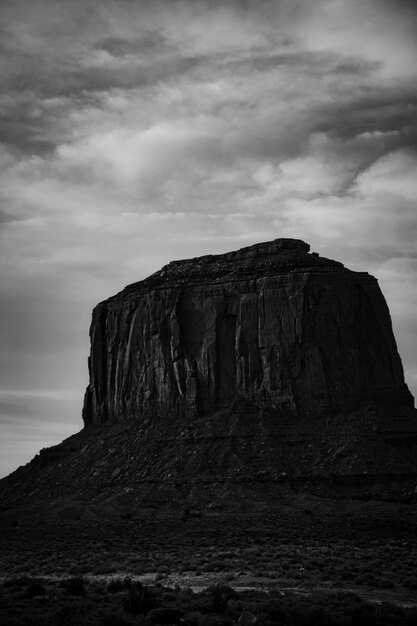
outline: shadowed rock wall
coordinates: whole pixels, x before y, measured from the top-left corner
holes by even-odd
[[[172,419],[180,415],[199,416],[227,406],[238,397],[246,398],[294,418],[352,411],[372,401],[381,406],[413,407],[413,399],[404,381],[403,371],[393,335],[389,311],[375,278],[367,274],[349,271],[339,263],[309,253],[309,246],[300,240],[281,239],[226,254],[173,262],[149,278],[130,286],[95,308],[91,328],[90,382],[86,391],[83,416],[85,425],[132,418],[143,419],[156,416]]]

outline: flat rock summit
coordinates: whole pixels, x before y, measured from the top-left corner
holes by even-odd
[[[52,499],[66,493],[96,500],[110,495],[156,504],[173,504],[186,501],[217,506],[237,499],[276,499],[289,490],[304,490],[341,497],[414,497],[417,483],[417,421],[414,401],[406,384],[387,305],[375,278],[366,273],[349,271],[340,263],[310,252],[309,245],[297,239],[279,239],[224,254],[171,262],[150,277],[131,285],[94,308],[90,334],[89,380],[83,408],[84,429],[57,446],[44,450],[31,462],[0,482],[0,493],[10,500],[27,495]]]

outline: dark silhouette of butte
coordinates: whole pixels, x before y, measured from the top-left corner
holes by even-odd
[[[31,491],[38,497],[55,497],[63,493],[89,497],[95,494],[128,493],[139,501],[162,503],[188,500],[203,503],[222,498],[274,498],[291,490],[308,490],[322,495],[412,498],[417,484],[417,423],[414,401],[406,385],[387,306],[376,279],[366,273],[349,271],[340,263],[309,252],[309,245],[296,239],[279,239],[225,254],[172,262],[148,278],[129,286],[94,309],[91,330],[90,378],[83,409],[84,429],[57,446],[44,450],[32,462],[1,481],[0,486],[9,499]]]

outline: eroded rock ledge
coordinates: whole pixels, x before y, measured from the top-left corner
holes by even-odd
[[[388,309],[376,279],[368,274],[349,271],[342,264],[309,252],[309,245],[299,240],[279,239],[225,254],[172,262],[145,280],[130,285],[95,308],[91,328],[90,381],[86,391],[83,413],[84,425],[131,419],[146,420],[153,417],[168,419],[187,416],[192,419],[232,405],[238,399],[247,400],[290,420],[319,419],[324,416],[350,412],[370,403],[380,407],[413,408],[413,399],[405,383],[401,361],[397,350]]]

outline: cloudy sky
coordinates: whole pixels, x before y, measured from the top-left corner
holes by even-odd
[[[130,283],[145,277],[172,259],[225,251],[280,237],[301,237],[322,255],[339,259],[352,269],[369,271],[377,277],[389,304],[408,385],[417,394],[417,206],[417,6],[414,0],[206,0],[1,0],[0,66],[0,291],[1,305],[0,362],[1,476],[28,460],[39,450],[80,429],[82,397],[87,381],[88,330],[92,306]]]

